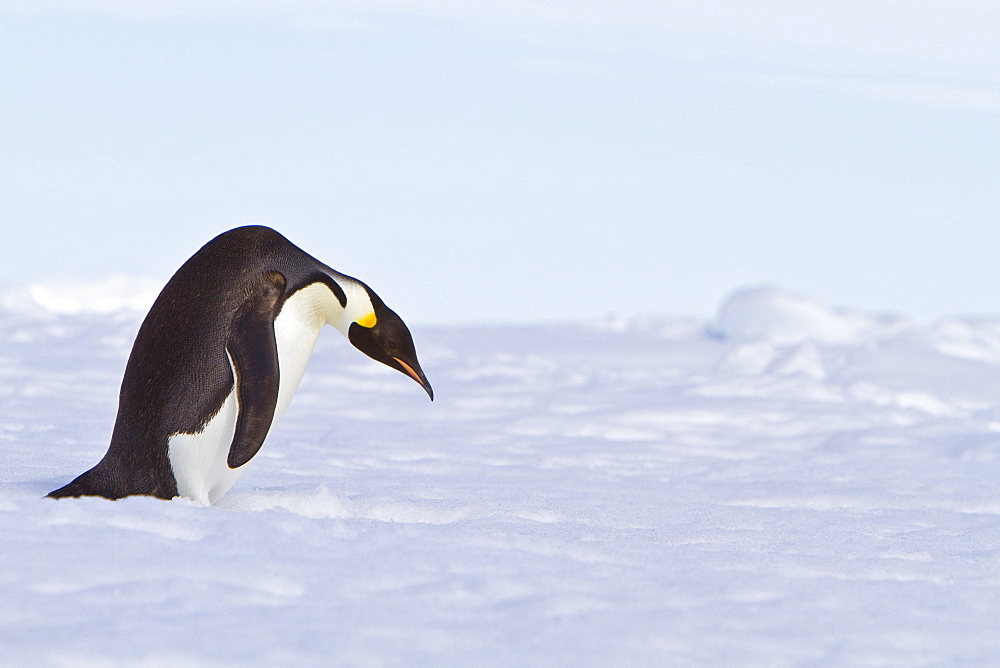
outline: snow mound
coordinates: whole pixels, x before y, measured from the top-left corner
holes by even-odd
[[[163,285],[162,281],[147,277],[132,277],[120,275],[113,275],[102,279],[92,280],[82,280],[66,277],[53,278],[23,286],[8,287],[0,290],[0,308],[11,311],[41,311],[56,314],[112,313],[118,311],[148,311]]]
[[[811,341],[828,344],[856,345],[899,332],[906,325],[898,319],[889,317],[873,317],[850,311],[834,310],[802,296],[794,295],[774,287],[752,287],[735,292],[723,304],[712,328],[713,332],[725,339],[736,341],[754,341],[765,340],[781,345],[785,345]]]
[[[980,319],[946,319],[936,325],[927,335],[929,342],[939,353],[972,361],[1000,364],[1000,320]]]

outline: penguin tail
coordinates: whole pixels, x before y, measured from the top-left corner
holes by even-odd
[[[147,495],[169,500],[177,495],[176,484],[170,473],[165,476],[158,476],[151,472],[142,470],[133,470],[125,474],[116,474],[102,461],[98,465],[82,474],[66,485],[47,494],[45,498],[66,498],[86,496],[96,496],[114,500],[134,495]]]
[[[91,469],[64,486],[48,493],[45,498],[62,498],[86,496],[107,496],[99,490],[96,478],[95,469]]]
[[[72,483],[47,493],[46,498],[56,498],[77,497],[81,495],[80,493],[76,493],[72,490],[73,486]]]
[[[132,492],[119,484],[115,484],[115,481],[99,463],[98,465],[82,474],[68,484],[49,493],[46,498],[66,498],[86,496],[93,496],[102,497],[113,500],[119,499],[134,493],[143,493],[141,492]]]

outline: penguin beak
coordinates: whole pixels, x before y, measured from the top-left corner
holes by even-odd
[[[433,391],[422,370],[416,369],[416,370],[398,357],[391,357],[399,366],[401,370],[417,382],[425,390],[432,402],[434,398]]]

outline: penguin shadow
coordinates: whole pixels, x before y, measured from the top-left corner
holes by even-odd
[[[173,505],[204,509],[243,513],[278,511],[313,519],[366,520],[376,522],[426,524],[449,524],[478,516],[473,510],[444,500],[400,498],[396,496],[358,495],[344,495],[331,491],[327,485],[303,485],[268,488],[234,489],[213,504],[205,504],[180,496],[167,501],[165,509]],[[60,507],[100,504],[136,503],[144,507],[147,503],[164,504],[164,500],[148,496],[138,495],[112,501],[98,496],[87,496],[56,500],[45,498],[48,491],[58,484],[58,478],[4,483],[0,490],[0,510],[15,510],[20,500],[37,500]]]
[[[233,490],[213,506],[225,510],[243,512],[283,511],[313,519],[363,520],[379,522],[418,524],[449,524],[475,517],[474,511],[445,500],[414,500],[395,497],[368,495],[343,495],[332,492],[324,485],[317,487],[279,488],[246,490]]]

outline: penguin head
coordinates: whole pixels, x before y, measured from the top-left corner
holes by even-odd
[[[359,350],[375,360],[380,362],[405,374],[421,385],[433,402],[433,390],[419,364],[411,334],[402,319],[382,302],[373,292],[369,291],[373,310],[349,325],[347,338]]]

